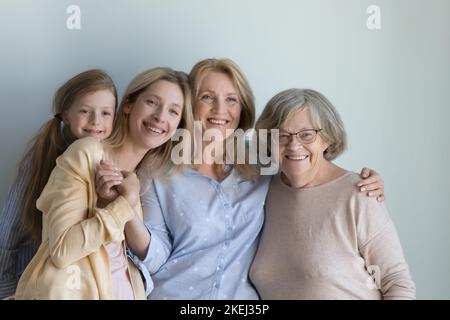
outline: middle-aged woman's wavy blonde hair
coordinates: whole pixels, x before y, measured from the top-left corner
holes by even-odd
[[[242,109],[241,108],[240,121],[237,128],[238,129],[246,130],[252,128],[255,120],[255,109],[254,96],[249,83],[245,76],[237,64],[233,61],[229,59],[211,59],[203,59],[194,65],[190,73],[191,89],[192,87],[194,111],[199,98],[198,95],[203,80],[207,72],[215,72],[222,73],[228,76],[237,90]],[[255,167],[247,163],[239,164],[235,162],[234,167],[241,176],[247,179],[251,179],[255,177],[256,172]],[[215,170],[219,177],[223,178],[225,174],[221,165],[215,165]],[[234,151],[234,155],[238,155],[236,149]]]
[[[322,130],[319,133],[326,142],[329,143],[329,147],[324,151],[324,158],[330,161],[333,160],[343,153],[347,146],[347,136],[340,116],[331,102],[322,94],[314,90],[308,89],[298,89],[294,88],[280,92],[270,99],[260,116],[255,126],[255,130],[263,129],[267,129],[270,141],[270,129],[279,129],[285,122],[293,117],[298,112],[304,110],[308,111],[314,128]]]
[[[153,84],[158,81],[164,80],[178,85],[183,93],[184,99],[184,104],[181,119],[178,128],[186,129],[192,131],[193,122],[191,92],[188,76],[186,73],[168,68],[154,68],[143,72],[135,77],[131,82],[127,88],[120,104],[115,120],[113,130],[109,138],[103,141],[113,147],[118,147],[124,143],[129,132],[129,114],[124,112],[124,108],[127,104],[135,102],[140,94]],[[174,173],[182,168],[182,166],[173,164],[170,158],[174,142],[170,139],[160,146],[150,150],[145,156],[137,168],[139,172],[148,174],[150,178],[159,175]],[[144,168],[145,171],[139,170]]]

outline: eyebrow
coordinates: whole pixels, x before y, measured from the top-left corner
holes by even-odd
[[[148,93],[150,94],[148,95],[156,98],[160,101],[162,100],[162,98],[156,94],[152,93]]]
[[[96,106],[94,106],[86,104],[81,104],[81,107],[83,107],[96,108]],[[101,108],[116,108],[113,106],[98,106]]]
[[[150,93],[149,95],[154,97],[158,99],[161,102],[163,99],[159,96],[156,94]],[[171,106],[173,106],[177,107],[181,109],[182,108],[179,104],[175,103],[172,103]]]
[[[208,92],[216,94],[217,93],[213,90],[209,89],[204,89],[206,90],[200,91],[200,94],[202,94],[206,92]],[[231,92],[229,93],[224,94],[227,95],[234,95],[238,96],[240,95],[236,92]]]
[[[170,105],[176,107],[180,109],[182,109],[182,108],[179,104],[175,103],[174,103]]]
[[[299,130],[295,132],[291,132],[290,130],[279,128],[279,131],[282,131],[288,133],[296,133],[306,130],[315,130],[312,128],[302,128]]]

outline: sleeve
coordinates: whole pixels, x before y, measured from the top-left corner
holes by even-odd
[[[389,216],[384,203],[379,203],[374,199],[365,197],[363,194],[360,200],[362,204],[357,223],[358,243],[360,253],[365,260],[366,268],[374,279],[376,287],[381,290],[384,300],[403,299],[415,299],[415,285],[411,277],[395,227]]]
[[[31,156],[25,160],[25,161],[18,172],[17,176],[6,197],[0,219],[0,299],[14,294],[19,278],[37,250],[37,246],[26,231],[22,222],[21,203],[25,189],[30,180],[31,162]]]
[[[142,184],[142,189],[141,200],[144,216],[144,223],[151,235],[149,248],[145,258],[141,261],[137,256],[133,255],[133,260],[136,265],[143,272],[147,284],[152,283],[149,275],[157,272],[160,268],[168,259],[172,250],[172,240],[164,218],[163,212],[161,206],[160,199],[158,198],[155,186],[155,182],[152,180]]]
[[[119,242],[124,239],[124,224],[134,217],[134,211],[124,197],[120,196],[103,209],[95,208],[91,218],[87,218],[89,211],[89,192],[93,178],[93,155],[95,151],[85,147],[85,142],[75,142],[56,160],[56,166],[50,176],[49,180],[37,202],[38,209],[42,211],[46,219],[49,242],[50,257],[57,267],[64,268],[76,261],[98,250],[102,244],[110,241]]]

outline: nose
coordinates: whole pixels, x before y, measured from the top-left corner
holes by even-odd
[[[214,106],[213,111],[218,114],[225,113],[226,111],[226,105],[224,99],[220,98],[219,98],[214,102]]]
[[[92,125],[96,125],[95,126],[100,124],[100,114],[97,112],[92,112],[89,120]]]
[[[291,135],[290,137],[289,144],[288,142],[287,146],[289,149],[303,148],[303,143],[299,141],[299,140],[296,135]]]
[[[158,122],[164,123],[165,121],[165,111],[163,106],[159,106],[152,115],[152,119],[153,119]]]

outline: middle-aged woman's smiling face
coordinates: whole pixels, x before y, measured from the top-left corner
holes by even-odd
[[[231,130],[226,134],[227,129],[235,130],[238,126],[240,121],[241,105],[238,91],[229,77],[223,73],[207,71],[201,83],[195,103],[194,112],[194,117],[196,121],[202,121],[202,130],[214,129],[218,129],[224,138],[231,134]]]
[[[160,146],[172,136],[176,129],[181,119],[182,115],[184,100],[183,92],[178,85],[168,81],[160,80],[151,85],[137,97],[135,102],[127,106],[126,112],[130,113],[129,126],[130,124],[130,136],[140,145],[146,149],[151,149]]]
[[[320,134],[317,134],[316,139],[310,143],[303,143],[295,136],[290,136],[285,144],[280,138],[279,154],[280,168],[288,180],[293,180],[300,179],[307,184],[313,181],[319,171],[322,164],[327,161],[323,155],[328,145],[325,143]],[[310,118],[309,111],[305,108],[295,114],[281,125],[279,132],[281,136],[287,133],[293,134],[304,130],[315,129],[320,129],[313,126]],[[304,131],[304,137],[307,138],[309,134],[315,134],[310,131]]]

